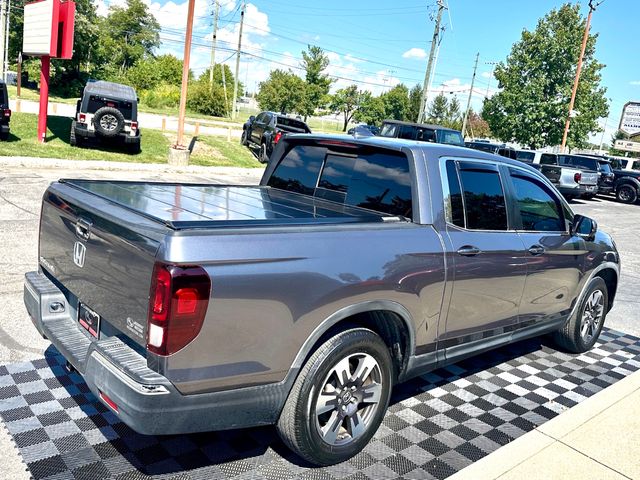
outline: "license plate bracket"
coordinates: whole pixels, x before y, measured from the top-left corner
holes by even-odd
[[[97,313],[85,305],[80,303],[78,311],[78,321],[82,328],[84,328],[92,337],[97,338],[99,337],[100,326],[100,322],[101,318]]]

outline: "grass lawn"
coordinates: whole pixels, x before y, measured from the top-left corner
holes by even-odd
[[[23,156],[80,160],[100,160],[145,163],[167,163],[168,149],[173,139],[168,135],[158,130],[142,129],[141,154],[129,154],[123,146],[108,146],[95,142],[89,147],[72,147],[69,143],[69,135],[72,118],[56,116],[48,116],[48,129],[45,144],[37,143],[37,114],[14,113],[11,119],[11,133],[7,142],[0,142],[0,156]],[[262,167],[249,151],[238,143],[227,142],[225,138],[200,136],[196,142],[191,161],[193,165],[250,167]]]

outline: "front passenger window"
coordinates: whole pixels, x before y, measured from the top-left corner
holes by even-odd
[[[512,172],[512,179],[515,190],[515,195],[522,221],[522,229],[526,231],[537,231],[560,232],[565,231],[565,225],[561,214],[562,208],[561,204],[558,199],[539,183],[532,179],[525,176],[521,176]]]

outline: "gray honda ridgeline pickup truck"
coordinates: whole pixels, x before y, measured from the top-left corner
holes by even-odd
[[[590,219],[573,213],[559,193],[540,173],[520,162],[465,148],[392,139],[318,135],[290,135],[279,142],[259,186],[239,186],[79,180],[61,180],[50,185],[43,197],[39,244],[39,269],[26,274],[24,298],[34,324],[83,376],[92,392],[130,427],[144,434],[170,434],[276,424],[283,441],[303,458],[318,465],[335,464],[357,453],[371,438],[383,419],[393,385],[432,369],[511,342],[551,332],[564,349],[582,353],[594,345],[613,304],[619,276],[619,258],[613,240]]]

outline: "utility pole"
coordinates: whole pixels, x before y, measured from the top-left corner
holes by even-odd
[[[574,104],[580,77],[583,60],[590,29],[590,24],[593,11],[595,11],[596,7],[601,4],[603,0],[595,5],[593,4],[593,0],[589,0],[589,10],[582,42],[580,55],[578,61],[576,73],[573,86],[572,93],[569,105],[569,110],[566,122],[561,145],[561,152],[565,152],[566,143],[570,124],[571,117],[573,113]]]
[[[186,113],[186,106],[188,85],[190,56],[193,26],[195,0],[188,0],[188,8],[186,32],[183,62],[183,66],[181,90],[181,94],[179,108],[178,131],[177,134],[176,149],[183,149],[184,125]]]
[[[0,63],[1,61],[0,70],[0,79],[6,79],[5,47],[6,24],[8,21],[8,0],[0,0]]]
[[[477,65],[478,65],[479,51],[476,56],[473,74],[467,104],[465,111],[463,122],[462,131],[463,139],[465,134],[468,117],[471,101],[476,75]]]
[[[215,54],[217,35],[217,30],[219,14],[219,4],[218,0],[214,0],[215,4],[214,22],[213,29],[212,46],[211,50],[210,71],[210,90],[213,86],[213,73],[215,65]]]
[[[444,3],[444,0],[438,0],[437,4],[438,6],[438,10],[430,51],[425,77],[421,99],[418,121],[420,123],[424,122],[426,108],[426,104],[428,97],[428,89],[431,82],[431,77],[435,62],[434,61],[435,53],[440,41],[439,37],[441,28],[440,26],[443,12],[447,8]]]
[[[235,70],[234,87],[232,107],[232,114],[231,118],[235,119],[237,115],[236,105],[237,101],[239,76],[240,54],[242,38],[243,24],[246,6],[246,0],[243,0],[241,12],[241,17],[240,22],[238,44],[236,55],[236,63]]]
[[[9,31],[10,23],[10,0],[5,0],[6,6],[6,23],[4,51],[4,78],[5,82],[7,81],[9,64],[8,60],[9,48],[9,37],[10,29]]]

